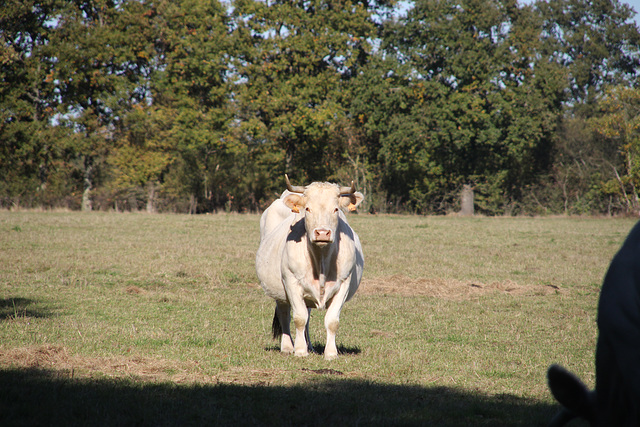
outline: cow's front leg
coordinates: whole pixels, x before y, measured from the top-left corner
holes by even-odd
[[[283,272],[283,282],[288,301],[292,309],[293,320],[296,332],[294,343],[294,355],[302,357],[309,355],[306,337],[308,333],[308,329],[309,311],[304,300],[303,293],[303,288],[299,279],[290,270],[286,269]]]
[[[293,318],[296,331],[294,347],[294,353],[296,356],[303,357],[308,356],[309,352],[307,343],[308,329],[309,311],[303,301],[302,308],[292,304],[293,310]]]
[[[276,301],[276,314],[277,320],[280,324],[282,333],[281,338],[281,353],[293,353],[294,349],[293,341],[291,335],[290,327],[291,313],[290,315],[291,308],[289,304],[285,302],[281,301]]]
[[[330,300],[325,317],[324,321],[327,334],[327,339],[324,354],[324,358],[327,360],[332,360],[338,357],[338,353],[335,339],[338,328],[340,314],[348,293],[349,278],[342,283],[341,288],[335,296]]]

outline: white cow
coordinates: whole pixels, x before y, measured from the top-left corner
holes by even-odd
[[[273,326],[274,338],[281,334],[281,351],[299,356],[307,356],[311,347],[308,332],[308,321],[311,308],[326,309],[325,324],[327,335],[324,357],[329,360],[338,357],[335,337],[343,304],[354,295],[362,278],[364,262],[361,244],[357,235],[348,224],[343,210],[354,210],[363,201],[363,195],[355,190],[355,186],[341,187],[335,184],[314,182],[306,187],[292,187],[285,174],[288,189],[261,216],[261,241],[256,257],[256,271],[262,287],[267,295],[277,300]],[[291,309],[296,331],[294,346],[290,331]]]
[[[594,391],[590,391],[576,376],[558,365],[552,365],[548,371],[549,386],[554,396],[565,407],[552,421],[550,426],[561,426],[577,416],[589,421],[592,426],[640,426],[640,222],[631,231],[620,250],[613,259],[604,280],[600,296],[597,321],[599,332],[596,350],[596,386]]]

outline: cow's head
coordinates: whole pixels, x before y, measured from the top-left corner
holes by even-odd
[[[304,213],[305,219],[305,226],[308,238],[315,245],[322,247],[334,242],[339,220],[339,210],[355,210],[362,201],[364,197],[360,192],[356,192],[354,183],[349,187],[341,187],[335,184],[315,182],[305,187],[292,186],[285,174],[285,180],[287,184],[287,188],[291,193],[284,197],[283,202],[294,212]]]

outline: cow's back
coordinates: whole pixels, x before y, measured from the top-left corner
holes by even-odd
[[[283,198],[292,193],[285,189],[280,198],[276,199],[263,213],[260,220],[260,224],[261,240],[278,226],[282,222],[286,219],[295,215],[283,202]]]

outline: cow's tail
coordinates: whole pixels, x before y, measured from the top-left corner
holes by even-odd
[[[283,333],[282,327],[280,321],[278,317],[278,311],[276,306],[276,308],[272,323],[272,334],[274,339],[277,339],[281,337]]]
[[[549,427],[558,427],[564,425],[576,417],[581,417],[591,422],[595,417],[596,406],[595,397],[595,392],[590,391],[582,381],[575,375],[561,366],[554,364],[549,367],[547,374],[549,388],[556,399],[564,408],[550,421]]]

